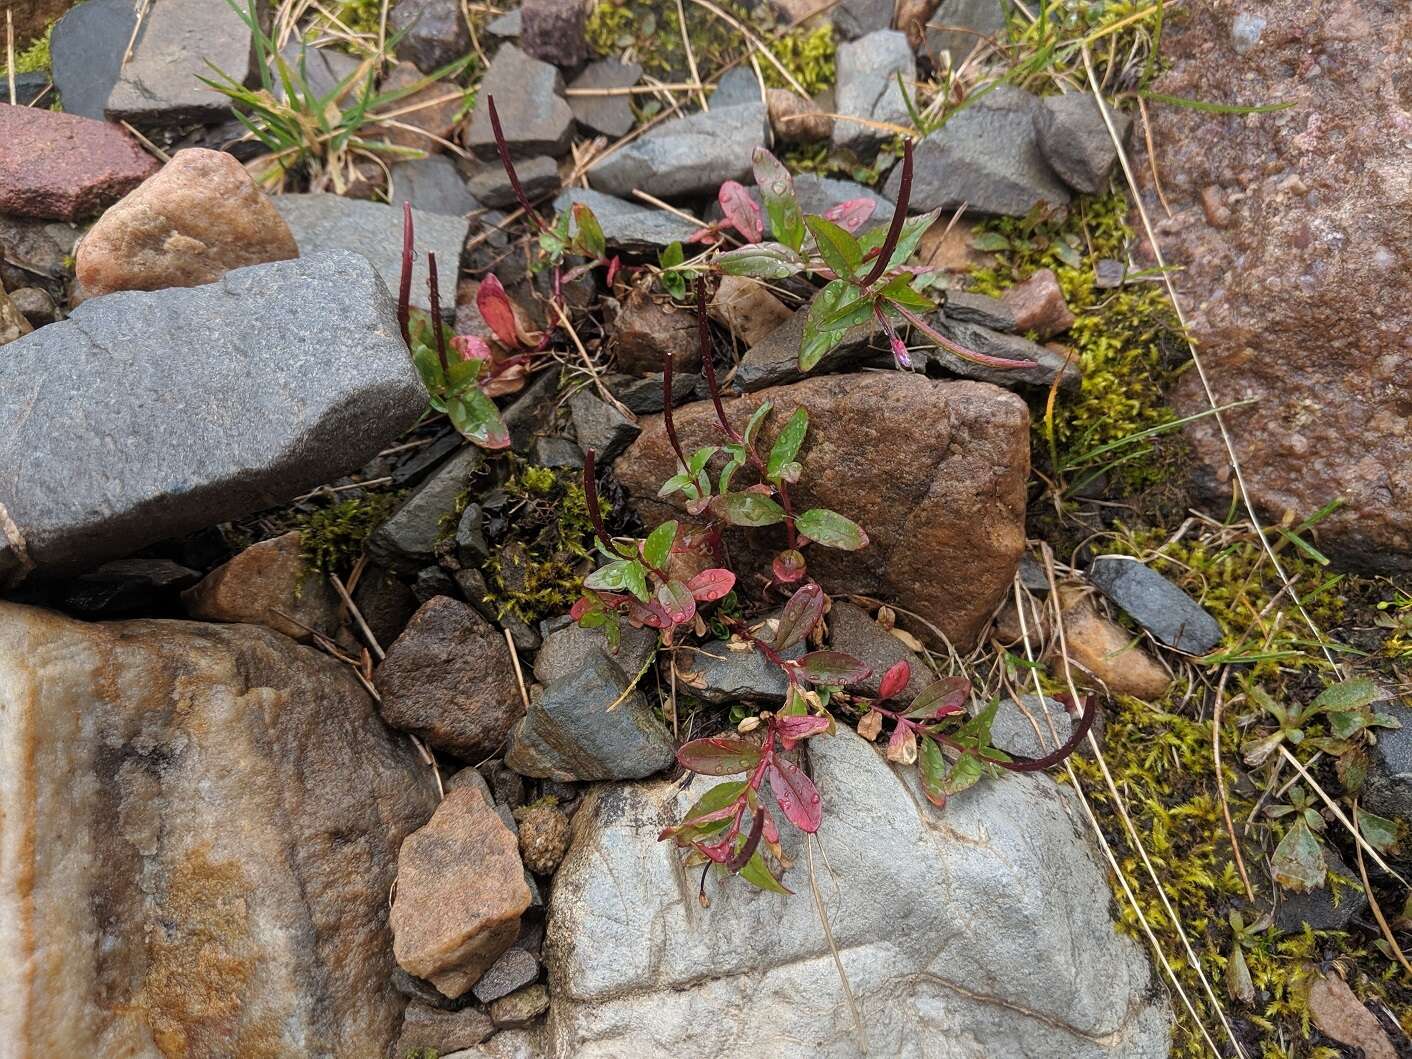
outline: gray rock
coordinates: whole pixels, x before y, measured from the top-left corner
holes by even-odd
[[[140,129],[168,129],[188,124],[220,122],[232,113],[228,101],[197,78],[212,75],[212,67],[241,84],[251,84],[258,76],[254,61],[252,36],[240,12],[227,3],[213,4],[206,0],[163,0],[148,7],[130,59],[123,67],[105,105],[105,114],[112,121],[126,121]]]
[[[577,123],[591,133],[599,133],[614,139],[621,137],[633,128],[635,120],[628,95],[600,96],[580,96],[568,95],[568,103]],[[589,64],[569,86],[571,90],[596,90],[626,88],[636,85],[644,72],[639,64],[622,62],[616,59],[605,59]]]
[[[556,411],[558,390],[559,372],[552,370],[538,373],[502,413],[502,418],[511,436],[513,452],[522,455],[528,453],[534,437],[548,429]]]
[[[1026,555],[1020,559],[1018,573],[1022,586],[1027,590],[1033,593],[1047,593],[1051,589],[1045,569],[1040,563]]]
[[[517,946],[510,949],[491,966],[473,988],[476,999],[486,1004],[508,995],[516,990],[537,980],[539,973],[539,962],[533,954]]]
[[[324,255],[234,270],[212,285],[151,292],[122,292],[86,301],[69,318],[5,346],[0,380],[0,500],[27,543],[28,558],[42,571],[70,571],[130,553],[143,545],[264,509],[358,468],[417,419],[427,398],[398,334],[392,298],[366,261],[348,253]],[[0,546],[0,582],[23,566],[12,542]]]
[[[663,377],[660,372],[643,377],[615,374],[605,377],[605,385],[629,410],[638,415],[658,413],[664,410]],[[699,384],[705,384],[702,375],[689,373],[674,373],[672,383],[672,398],[674,407],[694,398]]]
[[[356,252],[369,260],[390,290],[397,290],[400,282],[403,217],[402,207],[346,198],[327,193],[277,195],[271,200],[292,231],[303,255],[330,250],[344,250]],[[410,302],[416,307],[428,309],[426,253],[435,252],[439,268],[439,296],[444,311],[454,309],[458,264],[469,228],[467,219],[413,209],[416,249]]]
[[[1077,364],[1062,353],[1019,336],[1002,333],[982,326],[949,319],[939,314],[932,317],[932,322],[939,332],[968,349],[985,355],[1033,362],[1034,368],[1001,368],[975,363],[940,347],[929,347],[926,352],[930,360],[950,372],[962,377],[979,379],[1012,389],[1020,384],[1049,387],[1057,375],[1061,375],[1061,388],[1069,392],[1079,386],[1082,376]]]
[[[566,69],[578,67],[586,60],[588,49],[585,34],[586,5],[575,0],[523,0],[521,7],[521,42],[526,52],[536,58]]]
[[[1403,725],[1395,729],[1376,729],[1376,742],[1370,749],[1369,772],[1360,796],[1361,804],[1371,812],[1396,819],[1412,820],[1412,710],[1392,701],[1377,704],[1377,711],[1390,714]]]
[[[482,450],[468,444],[430,477],[371,535],[367,545],[368,554],[389,569],[406,573],[413,573],[434,562],[437,542],[455,529],[447,524],[455,515],[456,504],[466,492],[470,478],[485,460]]]
[[[901,640],[879,624],[863,609],[847,602],[835,601],[831,607],[827,619],[830,635],[830,649],[852,655],[866,664],[871,671],[869,676],[848,690],[875,697],[879,692],[881,679],[891,667],[902,661],[909,663],[911,680],[906,690],[895,698],[899,701],[910,702],[916,693],[932,681],[932,671],[918,655],[905,646]]]
[[[925,53],[935,59],[943,49],[950,53],[953,69],[959,67],[975,48],[984,44],[987,37],[998,37],[1002,40],[1010,6],[1009,0],[941,0],[940,5],[928,20],[924,46]]]
[[[763,101],[716,108],[673,120],[609,156],[588,170],[589,184],[600,191],[626,197],[635,189],[663,198],[715,193],[724,180],[743,180],[750,174],[754,149],[766,142],[769,121]]]
[[[127,0],[86,0],[72,7],[54,26],[50,46],[53,79],[65,112],[100,120],[105,120],[104,110],[118,78],[122,59],[135,22],[135,5]]]
[[[1165,645],[1191,655],[1206,654],[1222,641],[1222,631],[1216,620],[1190,596],[1157,572],[1141,562],[1118,556],[1099,556],[1090,563],[1086,575],[1106,596]]]
[[[832,20],[840,35],[846,40],[853,40],[877,31],[890,29],[893,19],[895,0],[841,0],[832,12]]]
[[[631,252],[650,251],[687,239],[697,228],[691,223],[664,211],[639,205],[596,190],[576,187],[562,192],[554,201],[554,210],[559,211],[570,209],[574,203],[582,202],[592,209],[603,230],[608,245]]]
[[[475,503],[468,503],[462,513],[456,528],[455,539],[458,558],[464,563],[477,564],[489,558],[489,546],[484,535],[483,525],[484,513],[480,505]]]
[[[531,985],[493,1003],[490,1008],[490,1015],[497,1028],[518,1028],[527,1026],[545,1012],[549,1006],[548,990],[542,985]]]
[[[657,636],[654,631],[623,626],[617,651],[613,651],[604,633],[596,629],[584,629],[571,622],[546,635],[542,646],[534,662],[534,680],[546,685],[569,676],[580,670],[594,658],[600,656],[610,656],[629,678],[638,674],[647,663],[657,645]]]
[[[532,444],[531,455],[533,462],[539,466],[554,468],[581,468],[583,464],[583,454],[578,445],[569,439],[561,436],[535,437]]]
[[[602,655],[589,658],[579,671],[553,682],[534,695],[527,715],[511,730],[505,763],[524,776],[569,781],[583,781],[642,778],[670,766],[676,757],[672,737],[638,688],[628,691],[628,678],[617,663]]]
[[[519,37],[522,31],[523,25],[521,10],[517,8],[492,20],[486,25],[486,30],[490,35],[502,39],[511,39]]]
[[[469,180],[467,186],[471,195],[486,205],[492,207],[509,207],[517,204],[515,192],[503,167],[498,160],[481,166]],[[532,202],[556,193],[561,185],[557,162],[551,157],[540,155],[515,161],[516,174],[523,190]]]
[[[885,337],[874,338],[875,329],[872,324],[861,324],[849,329],[840,343],[820,360],[809,373],[801,371],[798,362],[808,310],[807,306],[797,310],[789,320],[747,351],[738,367],[733,380],[734,387],[741,392],[750,392],[777,385],[799,381],[810,375],[818,375],[847,369],[875,362],[880,365],[891,364],[891,355],[887,352]]]
[[[440,596],[454,597],[456,593],[457,583],[438,566],[428,566],[418,571],[413,581],[412,591],[419,604],[424,604]]]
[[[796,198],[804,214],[822,214],[846,201],[866,197],[874,202],[874,212],[860,231],[864,231],[876,225],[890,223],[894,211],[892,203],[881,195],[859,183],[803,172],[794,177]]]
[[[1005,303],[998,298],[962,291],[947,291],[943,314],[950,320],[979,325],[988,329],[1005,332],[1014,332],[1017,326],[1013,313]]]
[[[363,88],[366,76],[355,81],[349,80],[363,65],[359,59],[332,48],[318,48],[310,46],[298,38],[293,38],[281,49],[280,54],[293,73],[302,76],[311,94],[319,98],[330,96],[344,84],[344,90],[337,99],[347,101],[356,98]],[[272,63],[271,75],[274,82],[274,95],[283,102],[286,98],[283,81]]]
[[[847,120],[847,116],[907,126],[910,121],[902,91],[897,82],[898,74],[909,88],[916,80],[915,57],[904,33],[891,30],[880,30],[839,46],[837,54],[836,117],[832,141],[835,147],[852,151],[860,157],[891,136],[887,131]]]
[[[415,1001],[408,1005],[394,1054],[399,1059],[411,1056],[424,1056],[429,1051],[434,1054],[449,1055],[453,1050],[472,1048],[495,1032],[495,1027],[488,1014],[476,1007],[470,1006],[455,1010],[444,1010],[429,1004]]]
[[[675,656],[678,688],[711,704],[725,704],[745,700],[761,702],[783,702],[789,686],[784,671],[744,641],[713,640],[697,648],[680,648]],[[782,653],[786,659],[796,659],[804,653],[803,645],[797,645]]]
[[[466,182],[452,161],[440,154],[395,163],[390,167],[392,180],[390,203],[399,210],[404,202],[412,204],[414,211],[461,217],[480,208],[481,204],[467,188]],[[438,253],[438,267],[441,268],[441,259]]]
[[[41,70],[27,73],[18,73],[14,74],[15,104],[19,106],[30,106],[50,89],[51,77]],[[8,90],[5,95],[5,101],[9,101]]]
[[[1321,842],[1329,872],[1340,877],[1339,891],[1337,901],[1328,884],[1310,892],[1302,893],[1280,890],[1274,916],[1274,924],[1282,932],[1301,932],[1306,924],[1314,930],[1344,930],[1354,918],[1363,913],[1368,906],[1367,897],[1358,881],[1358,872],[1346,864],[1331,845]]]
[[[1118,154],[1096,100],[1087,91],[1044,97],[1033,115],[1040,149],[1053,170],[1072,188],[1082,193],[1097,194],[1107,189]],[[1125,139],[1132,120],[1120,111],[1113,111],[1112,115],[1120,140]]]
[[[404,33],[395,48],[398,59],[412,62],[424,71],[430,72],[453,62],[470,52],[472,44],[458,0],[400,0],[389,9],[388,28],[391,33]]]
[[[573,114],[562,95],[563,81],[557,68],[528,55],[513,44],[507,43],[501,45],[485,74],[470,118],[465,141],[467,148],[481,160],[490,161],[498,157],[486,99],[494,96],[509,151],[516,158],[544,155],[559,157],[568,152],[573,130]]]
[[[1106,872],[1080,833],[1071,795],[1044,776],[989,778],[937,813],[923,799],[912,767],[895,773],[876,750],[846,728],[810,742],[810,763],[825,805],[818,885],[868,1038],[868,1054],[913,1059],[933,1054],[1011,1059],[1159,1059],[1169,1053],[1170,1012],[1138,942],[1115,932],[1108,911]],[[574,843],[555,877],[545,945],[553,1009],[539,1044],[545,1055],[661,1055],[701,1059],[719,1054],[721,1012],[750,1009],[751,1017],[731,1023],[731,1050],[740,1054],[787,1054],[849,1059],[862,1053],[812,900],[801,841],[787,828],[783,843],[798,864],[786,878],[794,896],[757,892],[738,881],[708,880],[709,909],[682,895],[676,851],[656,837],[717,779],[705,778],[680,791],[668,783],[600,787],[590,792],[575,818]]]
[[[118,560],[104,564],[94,571],[76,578],[64,596],[64,606],[86,616],[115,616],[145,609],[151,611],[175,605],[176,593],[195,584],[201,578],[197,572],[166,559],[139,559]]]
[[[588,390],[582,390],[570,399],[569,406],[579,445],[586,452],[594,449],[599,466],[606,466],[626,449],[641,432],[639,425],[630,421],[617,409]]]
[[[737,66],[725,72],[718,80],[717,86],[707,98],[712,109],[756,102],[761,98],[760,86],[751,66]]]
[[[1000,701],[991,728],[991,745],[1009,754],[1029,758],[1038,758],[1050,753],[1066,742],[1072,733],[1073,723],[1069,714],[1062,704],[1053,699],[1029,694],[1022,696],[1019,703],[1009,697]],[[968,708],[973,715],[980,713],[983,705],[972,702]]]
[[[1048,165],[1040,151],[1034,128],[1034,112],[1039,102],[1027,92],[1011,86],[999,86],[955,114],[941,129],[924,138],[914,151],[914,179],[909,208],[915,213],[937,208],[949,211],[966,204],[972,213],[1023,217],[1037,204],[1064,205],[1069,201],[1069,192]],[[889,176],[883,193],[895,203],[900,183],[900,165]]]

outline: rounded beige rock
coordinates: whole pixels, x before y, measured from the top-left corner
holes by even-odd
[[[298,257],[300,251],[285,221],[234,156],[205,148],[182,149],[161,169],[105,212],[81,241],[76,252],[76,275],[85,299],[121,290],[154,290],[210,284],[232,269]]]

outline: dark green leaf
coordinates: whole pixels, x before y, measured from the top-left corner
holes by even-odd
[[[930,312],[936,307],[931,300],[913,288],[912,283],[913,277],[906,274],[900,274],[892,279],[878,292],[881,297],[919,312]]]
[[[643,557],[649,566],[659,569],[663,568],[667,561],[678,530],[678,523],[674,520],[669,520],[656,527],[645,540],[643,548]]]
[[[795,460],[805,438],[808,427],[808,414],[806,408],[800,407],[794,412],[777,438],[768,457],[766,474],[769,479],[778,481],[786,465]]]
[[[837,651],[815,651],[804,655],[799,661],[799,666],[812,683],[839,686],[855,684],[867,678],[871,671],[869,667],[856,657]]]
[[[748,245],[722,253],[715,259],[718,266],[724,274],[767,279],[780,279],[792,276],[803,270],[805,263],[795,251],[779,243],[768,242]]]
[[[1359,807],[1357,811],[1357,823],[1359,831],[1368,844],[1381,853],[1386,853],[1398,843],[1399,828],[1396,821],[1371,813]]]
[[[802,513],[795,520],[796,529],[814,541],[826,546],[848,551],[860,549],[868,544],[868,537],[862,528],[844,516],[827,509],[813,508]]]
[[[924,794],[938,808],[944,807],[947,799],[945,784],[946,762],[936,742],[931,739],[923,738],[920,745],[918,762]]]
[[[825,354],[842,340],[846,328],[836,328],[824,322],[847,301],[852,301],[854,288],[844,280],[838,279],[827,284],[813,299],[806,318],[805,332],[799,358],[799,365],[802,371],[810,371]]]
[[[739,873],[739,877],[759,889],[785,895],[793,894],[770,871],[760,851],[756,850],[746,864]]]
[[[771,498],[757,493],[727,493],[713,499],[711,503],[712,509],[732,525],[757,527],[775,524],[783,521],[785,517],[784,509]]]
[[[840,278],[852,278],[861,260],[862,252],[857,239],[838,225],[820,216],[807,216],[804,221],[813,235],[820,255],[831,270]]]
[[[957,794],[971,787],[981,778],[984,768],[981,758],[969,751],[962,753],[947,774],[943,783],[943,788],[948,795]],[[933,741],[928,739],[924,741],[929,743]]]

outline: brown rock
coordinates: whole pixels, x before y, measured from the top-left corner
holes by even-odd
[[[795,144],[829,139],[833,132],[833,119],[812,101],[801,97],[791,90],[774,88],[766,90],[766,103],[771,128],[777,139]]]
[[[189,616],[209,621],[260,624],[304,643],[312,640],[312,629],[328,637],[334,636],[340,624],[340,600],[323,575],[306,567],[301,556],[301,534],[295,531],[248,547],[181,594]]]
[[[161,170],[105,212],[77,246],[75,271],[86,298],[121,290],[153,290],[209,284],[233,268],[299,257],[299,250],[286,223],[232,154],[191,147],[177,152]]]
[[[33,328],[25,316],[5,292],[3,286],[0,286],[0,346],[11,342],[31,332]]]
[[[407,740],[391,737],[350,668],[263,628],[150,620],[86,624],[33,608],[0,603],[0,846],[0,913],[8,968],[5,1000],[0,1003],[0,1036],[6,1054],[30,1056],[184,1056],[194,1059],[303,1053],[353,1059],[383,1054],[397,1036],[404,1001],[395,988],[386,905],[398,846],[435,808],[435,787]]]
[[[13,14],[16,51],[22,51],[34,40],[42,36],[48,26],[74,5],[75,0],[8,0],[7,9]]]
[[[568,817],[554,805],[545,804],[525,807],[516,811],[515,816],[519,829],[518,839],[522,858],[527,868],[536,874],[549,875],[553,873],[566,852],[570,837]]]
[[[429,1050],[439,1055],[448,1055],[454,1051],[473,1048],[495,1032],[495,1027],[487,1013],[473,1006],[454,1011],[438,1009],[420,1001],[413,1001],[406,1009],[401,1034],[398,1039],[395,1053],[396,1059],[402,1059]]]
[[[797,511],[820,505],[858,521],[872,541],[861,551],[845,553],[814,545],[806,552],[811,572],[831,591],[881,595],[935,623],[959,648],[969,648],[984,628],[1013,578],[1023,547],[1024,493],[1029,464],[1028,413],[1022,399],[995,386],[967,381],[941,382],[903,372],[816,377],[726,401],[727,414],[741,427],[763,399],[775,406],[764,432],[765,446],[797,406],[809,409],[811,427],[803,452],[804,476],[792,492]],[[614,466],[650,526],[679,512],[654,496],[675,462],[659,415],[644,419],[642,435]],[[784,542],[779,526],[727,535],[741,570],[764,567]],[[676,410],[677,433],[687,451],[720,439],[710,402],[699,402]],[[737,477],[740,489],[751,479]]]
[[[866,610],[845,601],[834,601],[829,611],[827,622],[830,635],[829,648],[854,656],[870,668],[870,675],[852,688],[856,693],[872,696],[878,695],[882,678],[890,668],[900,662],[907,661],[911,674],[911,680],[907,688],[896,697],[899,701],[910,702],[916,694],[932,681],[932,672],[918,655],[912,651],[889,629],[878,623]]]
[[[930,227],[919,242],[918,257],[919,263],[948,272],[965,273],[977,268],[989,267],[994,261],[994,255],[976,250],[970,243],[977,233],[975,225],[963,220],[952,226],[948,215],[940,219]]]
[[[587,45],[585,35],[585,20],[588,6],[580,0],[524,0],[521,9],[522,22],[521,45],[526,53],[538,59],[566,69],[580,65],[587,58]]]
[[[532,901],[514,836],[476,788],[465,788],[449,792],[428,824],[404,840],[398,859],[397,889],[391,915],[396,960],[406,972],[428,980],[446,996],[462,996],[517,939],[521,915]]]
[[[490,1007],[490,1016],[496,1027],[502,1029],[523,1027],[531,1023],[548,1009],[549,1001],[547,987],[543,985],[530,985],[492,1003]]]
[[[1320,546],[1379,568],[1412,568],[1412,390],[1406,379],[1412,344],[1412,181],[1408,181],[1407,141],[1412,132],[1404,83],[1409,22],[1406,5],[1337,0],[1315,7],[1301,0],[1251,0],[1233,27],[1231,6],[1200,2],[1163,39],[1163,58],[1172,65],[1153,90],[1201,100],[1248,103],[1278,100],[1293,104],[1288,110],[1253,116],[1208,113],[1179,106],[1151,110],[1151,130],[1161,181],[1175,216],[1158,233],[1218,404],[1253,398],[1256,404],[1224,413],[1251,497],[1268,517],[1307,516],[1338,496],[1345,505],[1319,524]],[[1218,425],[1209,415],[1185,428],[1202,468],[1198,482],[1211,496],[1228,496],[1233,483]],[[1186,415],[1209,408],[1196,373],[1187,371],[1175,387],[1174,403]],[[1150,216],[1165,219],[1145,160],[1134,161]]]
[[[38,287],[26,286],[11,291],[9,296],[12,305],[33,326],[37,327],[54,321],[58,315],[57,307],[54,300],[48,292]]]
[[[42,109],[0,104],[0,193],[0,212],[19,216],[71,221],[94,215],[126,194],[158,169],[158,162],[142,150],[138,143],[117,125]]]
[[[1081,596],[1063,609],[1064,641],[1070,662],[1078,667],[1074,672],[1077,679],[1086,673],[1092,678],[1085,683],[1096,683],[1112,695],[1129,695],[1148,700],[1160,699],[1171,683],[1171,677],[1137,642],[1138,638],[1098,613],[1091,600]],[[1051,672],[1059,678],[1063,675],[1063,660],[1055,658],[1050,661]],[[1059,650],[1057,638],[1052,649]]]
[[[1046,268],[1037,271],[1024,281],[1006,290],[1001,297],[1002,302],[1010,309],[1014,317],[1017,333],[1037,332],[1041,342],[1068,329],[1074,323],[1075,317],[1068,307],[1054,271]]]
[[[416,733],[434,747],[474,763],[494,753],[524,711],[505,638],[472,608],[448,596],[437,596],[422,605],[390,649],[373,677],[382,700],[383,717],[394,727]]]
[[[1312,1020],[1319,1031],[1335,1041],[1361,1051],[1363,1059],[1395,1059],[1397,1054],[1380,1022],[1356,996],[1345,981],[1335,972],[1331,970],[1313,980],[1309,987],[1307,1001]]]
[[[746,277],[724,275],[710,304],[710,316],[729,330],[748,348],[761,341],[780,326],[789,321],[793,313],[760,282]]]
[[[453,82],[435,81],[380,108],[382,112],[401,111],[393,120],[398,125],[386,124],[377,126],[376,134],[391,144],[416,149],[431,154],[443,153],[446,148],[439,140],[450,140],[455,129],[457,115],[464,99],[464,90]],[[424,79],[424,74],[412,63],[400,62],[383,79],[380,92],[390,92],[404,90]]]
[[[675,371],[683,372],[695,371],[701,364],[694,315],[685,308],[676,306],[667,299],[660,301],[643,290],[634,290],[625,300],[613,326],[613,344],[620,370],[625,373],[643,375],[662,371],[665,358],[669,353],[673,355]]]

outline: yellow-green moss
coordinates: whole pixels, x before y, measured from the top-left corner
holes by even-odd
[[[369,493],[361,497],[344,500],[295,519],[293,527],[301,532],[301,552],[307,567],[322,572],[343,572],[350,568],[361,552],[368,537],[388,516],[396,505],[399,493]]]
[[[51,66],[50,41],[54,24],[50,24],[44,31],[42,35],[21,51],[17,52],[15,59],[15,72],[19,74],[43,72],[47,73]],[[0,63],[0,74],[7,73],[6,64]]]
[[[811,97],[835,83],[837,42],[832,24],[826,24],[814,29],[797,28],[784,33],[770,41],[770,47],[775,56]],[[791,87],[779,71],[770,62],[761,62],[761,71],[767,86],[780,88]]]
[[[332,7],[332,12],[340,23],[355,33],[377,36],[381,26],[381,0],[342,0]]]

